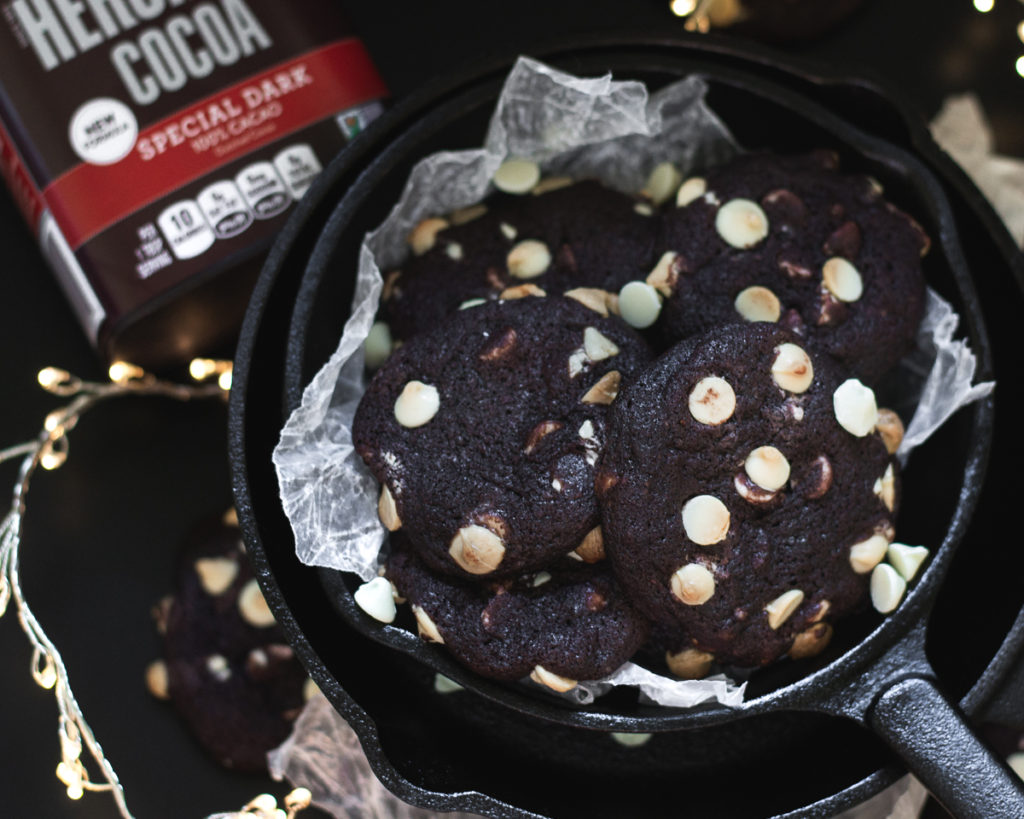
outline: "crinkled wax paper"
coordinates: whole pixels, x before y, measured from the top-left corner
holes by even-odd
[[[283,744],[268,755],[268,766],[272,776],[309,789],[315,805],[338,819],[433,819],[443,816],[449,819],[469,819],[470,813],[438,813],[410,806],[387,791],[374,775],[360,745],[358,736],[323,695],[317,695],[308,702],[295,724],[292,734]],[[838,815],[835,819],[916,819],[927,796],[926,790],[915,777],[907,775],[869,800]],[[207,819],[234,819],[238,814],[220,814]]]
[[[576,78],[523,57],[510,72],[482,149],[434,154],[415,165],[402,196],[384,223],[367,236],[361,250],[353,309],[337,351],[306,388],[301,405],[287,421],[274,455],[283,505],[293,527],[299,559],[308,564],[353,572],[366,581],[377,575],[379,549],[387,535],[376,512],[379,488],[354,450],[349,429],[364,386],[362,345],[376,314],[382,283],[381,272],[399,264],[406,250],[405,238],[417,221],[480,201],[488,194],[493,171],[508,157],[527,157],[540,162],[546,175],[593,176],[622,191],[639,192],[655,164],[669,159],[683,172],[724,160],[739,151],[726,128],[704,103],[705,86],[699,78],[687,78],[650,95],[639,82]],[[932,292],[925,327],[934,329],[921,348],[938,350],[923,401],[910,425],[901,455],[920,442],[956,408],[987,393],[993,385],[971,386],[975,361],[964,343],[951,339],[957,316]],[[725,679],[672,681],[629,663],[605,680],[584,685],[574,696],[587,698],[617,684],[637,685],[649,699],[667,705],[690,705],[710,700],[729,705],[742,703],[743,688]]]

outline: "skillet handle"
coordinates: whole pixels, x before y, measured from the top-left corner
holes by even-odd
[[[987,819],[1024,816],[1024,782],[985,746],[966,723],[963,715],[927,678],[909,677],[896,682],[876,699],[867,715],[869,725],[897,753],[940,803],[958,819]]]

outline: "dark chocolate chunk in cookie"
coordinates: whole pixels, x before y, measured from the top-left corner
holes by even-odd
[[[604,437],[604,419],[620,388],[650,358],[646,343],[622,321],[603,317],[571,298],[527,298],[497,301],[458,312],[432,331],[410,339],[377,372],[360,403],[353,426],[354,445],[382,486],[380,510],[382,520],[391,531],[402,528],[421,557],[435,570],[460,576],[507,575],[538,567],[577,548],[600,519],[594,488],[594,468]]]
[[[807,650],[817,626],[864,604],[870,573],[892,540],[898,493],[897,466],[875,426],[877,411],[871,390],[852,378],[827,355],[774,324],[731,324],[681,342],[625,387],[609,413],[607,442],[597,475],[606,552],[628,595],[648,616],[683,638],[678,643],[711,655],[722,664],[763,665],[793,649],[797,641]]]
[[[580,680],[593,680],[606,676],[628,660],[647,637],[649,623],[628,603],[605,562],[587,563],[563,557],[550,564],[547,569],[499,581],[467,581],[432,573],[406,546],[400,535],[392,537],[393,551],[387,562],[386,575],[412,606],[422,637],[443,644],[461,664],[486,677],[511,680],[530,677],[557,690],[567,690]]]
[[[651,268],[658,225],[649,208],[638,199],[610,189],[595,181],[582,181],[542,193],[517,196],[498,193],[483,204],[443,218],[431,218],[419,224],[410,237],[412,253],[399,269],[386,273],[382,301],[382,318],[389,323],[393,338],[404,339],[431,328],[466,301],[479,298],[496,300],[503,291],[529,283],[553,296],[578,287],[600,288],[615,293],[627,282],[644,277]]]
[[[822,152],[800,157],[745,154],[706,175],[706,190],[683,207],[666,213],[658,252],[672,261],[670,276],[662,275],[662,289],[667,295],[658,327],[667,340],[678,340],[725,323],[744,321],[779,323],[814,341],[867,382],[873,383],[911,349],[924,308],[924,281],[920,263],[929,241],[918,224],[884,200],[876,183],[865,177],[838,173],[835,156]]]
[[[163,633],[168,695],[202,746],[225,767],[246,771],[266,771],[266,753],[285,740],[304,702],[303,689],[307,677],[266,605],[241,546],[239,530],[233,525],[221,521],[205,523],[193,532],[183,552],[177,574],[177,590],[169,606],[162,607],[159,625]]]

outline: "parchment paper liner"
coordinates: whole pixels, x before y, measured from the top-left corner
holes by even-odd
[[[541,163],[546,174],[599,179],[622,192],[640,191],[651,169],[660,161],[671,160],[683,172],[725,160],[740,150],[724,125],[704,103],[705,84],[698,78],[686,78],[650,95],[641,82],[575,78],[527,58],[520,58],[511,72],[497,104],[483,149],[433,154],[415,165],[401,198],[383,224],[367,236],[361,248],[353,308],[338,349],[305,390],[302,401],[286,423],[273,456],[285,511],[294,531],[298,558],[306,564],[353,572],[366,581],[377,575],[379,550],[387,535],[375,512],[380,489],[355,452],[351,440],[351,422],[364,388],[362,344],[376,315],[384,272],[400,264],[406,251],[405,238],[417,221],[481,201],[489,193],[492,174],[507,157],[528,157]],[[960,407],[990,393],[992,382],[971,386],[977,362],[964,341],[952,339],[959,319],[949,304],[929,290],[927,315],[922,325],[917,352],[907,358],[908,381],[925,384],[899,453],[902,460]],[[730,706],[742,702],[745,684],[737,685],[722,675],[695,681],[670,680],[629,662],[604,680],[581,684],[568,695],[584,704],[614,685],[635,685],[648,700],[670,706],[689,706],[712,700]]]

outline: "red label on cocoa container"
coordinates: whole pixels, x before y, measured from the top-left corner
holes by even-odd
[[[82,162],[55,180],[44,190],[44,197],[74,250],[128,214],[231,161],[363,101],[382,97],[386,91],[360,41],[348,38],[273,67],[191,105],[139,132],[128,154],[109,166]],[[116,120],[117,115],[101,106],[93,116]]]
[[[118,3],[54,0],[13,0],[0,4],[0,167],[93,341],[133,316],[149,313],[157,303],[264,247],[321,168],[379,111],[387,91],[369,57],[332,0],[126,0]]]

